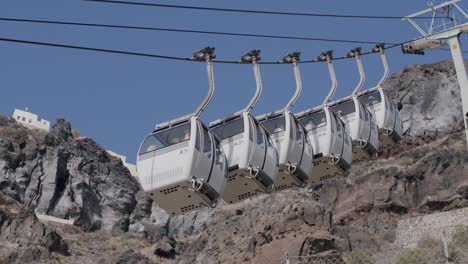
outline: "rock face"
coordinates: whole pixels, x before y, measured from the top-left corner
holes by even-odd
[[[40,213],[66,219],[74,219],[74,224],[88,233],[62,236],[70,243],[70,250],[64,251],[64,246],[52,246],[63,255],[59,260],[71,263],[96,262],[109,263],[277,263],[287,255],[315,256],[319,258],[331,256],[339,263],[343,263],[340,253],[362,249],[377,250],[384,248],[395,240],[395,229],[399,219],[468,206],[468,156],[464,134],[460,129],[462,118],[458,86],[451,61],[432,65],[407,66],[402,73],[394,74],[385,84],[386,92],[403,106],[401,112],[404,123],[405,137],[402,145],[385,157],[354,166],[350,177],[331,180],[307,189],[289,190],[262,196],[237,204],[220,206],[215,209],[205,209],[174,217],[169,216],[141,191],[136,181],[118,159],[111,157],[91,139],[74,139],[68,122],[59,119],[49,134],[27,129],[0,115],[0,195],[12,197],[26,208],[33,209]],[[47,249],[49,244],[63,245],[60,235],[54,243],[47,242],[40,228],[30,233],[40,239],[31,241]],[[0,199],[0,240],[4,237],[6,224],[2,226],[1,211],[8,203]],[[107,250],[112,253],[112,257],[106,258]],[[16,221],[18,228],[26,223]],[[21,254],[11,260],[16,260],[25,254]],[[63,258],[67,251],[71,256]]]
[[[431,134],[450,131],[454,125],[458,125],[463,119],[460,91],[454,67],[452,60],[428,65],[407,65],[402,72],[393,74],[391,78],[384,83],[384,88],[395,102],[401,102],[403,107],[401,111],[402,117],[404,124],[404,131],[408,134],[413,136],[420,135],[427,133]]]
[[[99,229],[128,231],[129,218],[136,205],[135,195],[139,190],[137,182],[123,165],[119,159],[111,157],[106,151],[90,139],[73,139],[70,124],[64,120],[58,119],[52,130],[47,136],[41,131],[29,130],[2,117],[0,124],[0,191],[11,196],[36,212],[66,219],[75,219],[75,224],[81,226],[90,231]]]
[[[69,255],[68,249],[68,245],[64,242],[59,234],[47,227],[38,220],[32,210],[25,208],[19,203],[10,197],[0,193],[0,239],[1,243],[0,252],[0,260],[12,263],[16,262],[21,263],[30,263],[42,261],[49,261],[53,260],[52,252],[64,255]]]

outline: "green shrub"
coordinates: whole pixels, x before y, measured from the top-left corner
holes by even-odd
[[[452,259],[454,263],[468,263],[468,227],[464,226],[457,226],[452,236],[451,240],[448,245],[449,253],[450,258]]]
[[[376,263],[375,259],[374,258],[371,253],[363,250],[357,250],[349,253],[347,257],[347,263],[352,264],[367,264]]]
[[[407,252],[400,257],[396,264],[431,264],[433,263],[430,258],[426,255],[424,251],[420,249],[412,249]]]

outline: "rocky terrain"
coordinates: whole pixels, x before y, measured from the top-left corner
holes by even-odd
[[[455,69],[452,61],[446,61],[428,65],[407,65],[401,73],[396,73],[384,83],[384,88],[392,99],[402,104],[403,108],[401,112],[405,132],[409,135],[413,136],[451,132],[463,119],[463,113],[458,82],[455,73]]]
[[[401,111],[406,135],[402,146],[378,159],[356,166],[348,178],[332,180],[305,190],[289,190],[256,198],[243,203],[198,211],[182,216],[170,217],[146,196],[120,160],[109,155],[96,143],[90,139],[74,137],[69,123],[59,118],[49,134],[26,128],[5,117],[0,117],[0,263],[273,263],[277,263],[286,255],[303,255],[337,253],[362,249],[379,250],[394,242],[397,221],[408,217],[459,208],[468,207],[468,154],[464,137],[458,87],[452,62],[443,62],[431,65],[409,65],[400,73],[396,73],[385,84],[385,89],[402,107]],[[34,213],[72,220],[73,225],[62,224],[38,220]]]

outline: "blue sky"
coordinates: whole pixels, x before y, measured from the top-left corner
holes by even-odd
[[[0,113],[9,116],[15,108],[25,107],[47,119],[64,118],[71,122],[73,128],[90,137],[106,148],[125,155],[133,162],[139,145],[144,137],[156,124],[193,112],[207,92],[205,65],[198,63],[160,60],[156,59],[0,42],[0,61],[1,83]],[[219,31],[303,36],[309,37],[351,39],[388,42],[399,42],[417,37],[417,31],[407,23],[396,20],[360,20],[222,13],[93,3],[76,0],[2,0],[0,4],[0,17],[61,20],[78,22],[120,24],[140,26],[180,28]],[[360,45],[319,42],[171,33],[89,28],[54,25],[41,25],[0,22],[0,37],[21,39],[189,57],[195,50],[207,46],[215,46],[218,59],[236,60],[247,51],[261,48],[263,60],[274,61],[281,59],[287,52],[300,51],[304,60],[315,58],[319,52],[334,49],[336,56],[343,56],[349,49]],[[338,0],[316,1],[297,0],[293,2],[276,0],[258,1],[239,0],[235,1],[212,0],[186,1],[167,1],[145,0],[151,2],[231,8],[345,14],[359,14],[403,16],[427,8],[425,0],[403,0],[381,1],[360,0],[350,1]],[[255,89],[252,67],[247,65],[215,65],[215,97],[201,118],[207,123],[236,111],[247,104]],[[253,112],[259,114],[283,108],[293,93],[295,86],[291,65],[263,65],[261,69],[263,78],[264,92]],[[298,111],[318,105],[327,94],[330,84],[325,64],[301,64],[304,91],[293,109]],[[448,51],[427,52],[426,56],[404,56],[398,47],[387,52],[392,73],[401,71],[405,65],[431,63],[451,58]],[[338,80],[336,99],[350,94],[359,78],[354,60],[342,60],[335,63]],[[373,87],[381,76],[382,70],[378,55],[362,57],[367,78],[364,88]],[[372,45],[361,45],[366,52]]]

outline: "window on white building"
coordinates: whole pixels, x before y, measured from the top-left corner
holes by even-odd
[[[24,117],[23,116],[22,121],[26,121],[26,118]]]

